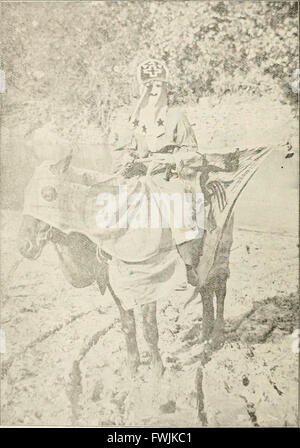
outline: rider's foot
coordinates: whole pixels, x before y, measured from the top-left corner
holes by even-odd
[[[198,275],[196,269],[192,266],[190,265],[186,265],[187,276],[187,280],[189,284],[195,287],[198,286],[199,282]]]

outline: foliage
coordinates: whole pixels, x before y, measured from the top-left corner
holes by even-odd
[[[104,125],[108,110],[131,103],[131,90],[136,64],[146,57],[163,58],[169,66],[171,77],[170,103],[196,102],[203,96],[231,93],[244,90],[257,95],[273,92],[285,101],[297,101],[297,95],[292,93],[290,86],[292,71],[297,68],[297,2],[216,1],[102,1],[98,2],[79,2],[2,3],[2,68],[6,71],[7,91],[4,102],[3,114],[7,124],[18,122],[26,123],[35,129],[51,121],[61,134],[75,136],[89,125]]]

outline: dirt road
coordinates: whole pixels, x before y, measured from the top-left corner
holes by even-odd
[[[102,297],[94,285],[85,289],[76,289],[68,285],[63,277],[53,248],[48,244],[39,260],[31,262],[20,258],[16,248],[16,238],[20,214],[2,210],[2,227],[5,238],[2,242],[2,276],[3,293],[1,311],[1,328],[5,331],[6,351],[2,356],[1,425],[67,425],[99,426],[122,425],[187,426],[296,426],[297,420],[298,355],[291,350],[298,344],[292,334],[297,327],[297,238],[287,234],[267,233],[235,229],[234,241],[231,257],[231,273],[225,307],[226,327],[226,342],[222,349],[214,353],[204,368],[200,390],[196,380],[200,354],[203,348],[198,340],[201,326],[202,304],[196,300],[184,311],[183,306],[192,291],[181,293],[160,303],[158,316],[161,352],[167,368],[164,376],[159,382],[152,378],[148,363],[149,355],[141,332],[141,316],[137,309],[137,323],[138,339],[143,361],[138,377],[134,382],[130,380],[126,367],[126,351],[116,307],[108,293]],[[199,420],[197,408],[200,397],[204,405],[203,418]]]

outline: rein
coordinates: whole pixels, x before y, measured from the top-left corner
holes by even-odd
[[[44,241],[45,243],[50,242],[54,244],[62,244],[66,242],[67,237],[68,236],[58,229],[50,225],[49,226],[48,228],[42,236],[39,232],[38,237],[39,242],[40,242]]]

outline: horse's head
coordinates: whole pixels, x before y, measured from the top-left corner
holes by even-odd
[[[45,245],[52,237],[54,228],[41,219],[34,217],[30,214],[30,210],[26,201],[33,203],[33,193],[36,193],[36,184],[33,183],[28,186],[27,194],[25,194],[24,214],[23,215],[18,237],[18,247],[21,254],[26,258],[35,260],[39,257]],[[42,178],[46,176],[50,176],[49,181],[49,185],[43,186],[38,193],[46,203],[50,203],[55,200],[57,196],[57,192],[55,188],[51,183],[51,176],[60,176],[67,172],[71,161],[71,157],[70,155],[55,164],[51,164],[45,163],[36,169],[36,173]]]
[[[50,225],[40,220],[29,215],[23,215],[18,237],[18,247],[21,254],[26,258],[34,260],[38,258],[42,252],[45,245],[51,238],[52,229]]]

